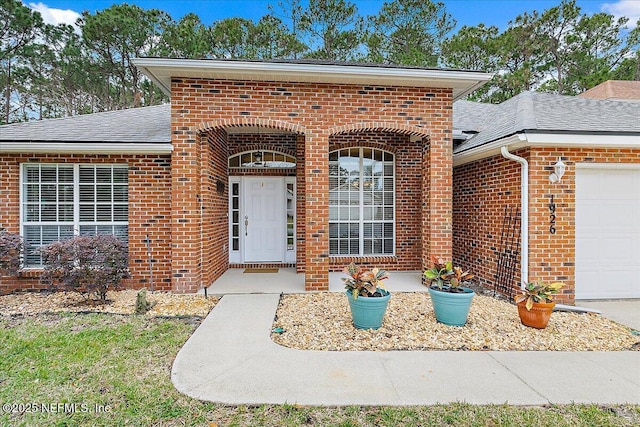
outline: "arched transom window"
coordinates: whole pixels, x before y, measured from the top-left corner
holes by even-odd
[[[296,164],[296,159],[292,156],[279,152],[268,150],[259,150],[257,151],[249,151],[230,156],[228,164],[229,168],[295,168]]]
[[[330,237],[330,254],[340,256],[394,255],[395,210],[394,155],[383,150],[359,147],[332,151],[329,156],[330,179],[329,205]]]

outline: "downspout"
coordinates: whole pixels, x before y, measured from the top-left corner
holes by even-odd
[[[526,159],[515,155],[509,152],[507,145],[501,147],[501,153],[504,158],[518,162],[522,165],[521,170],[521,253],[521,287],[528,282],[528,221],[529,217],[528,212],[528,163]]]

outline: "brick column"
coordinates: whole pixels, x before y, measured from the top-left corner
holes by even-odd
[[[202,136],[198,136],[193,128],[182,126],[172,122],[172,142],[174,146],[171,161],[171,272],[172,291],[178,293],[189,293],[196,292],[201,285],[201,248],[200,231],[201,223],[200,200],[200,145],[198,140]]]
[[[429,146],[424,150],[423,161],[422,193],[423,201],[423,234],[422,257],[423,269],[431,267],[431,255],[436,256],[445,260],[452,260],[452,141],[441,132],[434,132],[430,139]]]
[[[304,162],[305,190],[306,197],[305,207],[305,290],[309,291],[316,290],[328,290],[329,252],[329,237],[328,233],[329,201],[328,162],[329,140],[328,135],[322,134],[306,134]]]
[[[306,203],[305,182],[306,178],[305,173],[305,136],[297,133],[296,138],[296,226],[295,234],[296,238],[296,271],[299,273],[304,273],[305,269],[306,248],[305,241],[306,236],[305,231],[306,227],[304,227],[306,215],[305,216]]]

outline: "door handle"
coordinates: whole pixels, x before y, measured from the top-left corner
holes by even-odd
[[[248,216],[245,215],[245,221],[244,219],[245,229],[245,236],[249,235],[248,234],[248,225],[249,223]]]

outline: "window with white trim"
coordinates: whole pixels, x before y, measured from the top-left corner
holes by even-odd
[[[341,256],[394,255],[395,250],[395,225],[394,154],[378,149],[360,147],[337,150],[330,153],[329,158],[330,175],[329,180],[330,187],[329,196],[329,233],[330,255]]]
[[[128,242],[128,165],[34,164],[23,164],[21,174],[21,230],[27,247],[24,260],[25,268],[43,266],[38,250],[42,246],[78,235],[112,234]]]
[[[296,167],[296,161],[295,157],[280,152],[269,150],[261,150],[257,151],[248,151],[236,154],[228,158],[228,166],[230,169],[245,168],[281,168],[290,169]]]

